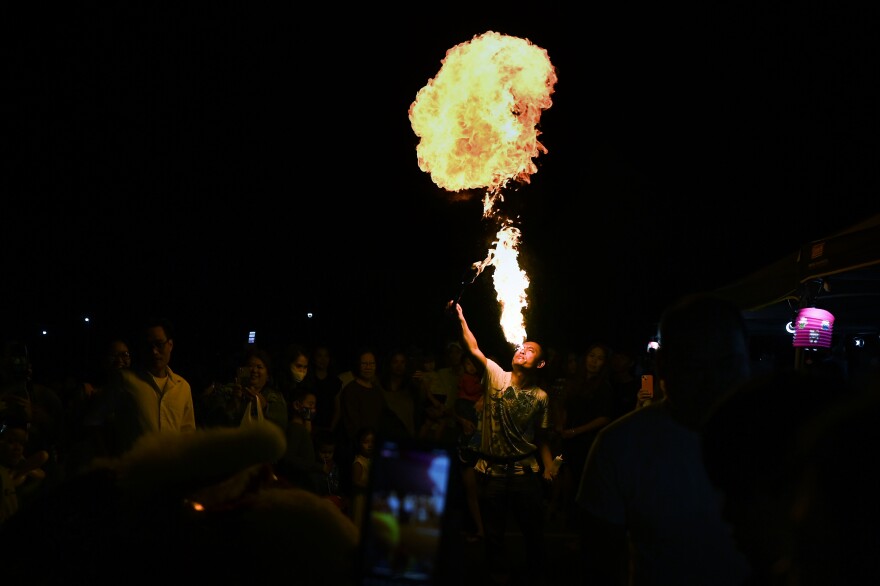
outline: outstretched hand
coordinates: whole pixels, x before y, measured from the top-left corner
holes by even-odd
[[[453,300],[447,302],[446,308],[446,312],[450,315],[456,316],[461,319],[463,313],[460,304]]]

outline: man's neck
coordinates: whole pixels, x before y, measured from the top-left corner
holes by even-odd
[[[512,369],[511,384],[518,388],[529,388],[534,385],[534,378],[531,372],[518,368]]]

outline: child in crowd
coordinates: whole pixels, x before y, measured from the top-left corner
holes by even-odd
[[[314,442],[317,460],[321,466],[321,471],[315,474],[314,483],[318,494],[330,500],[344,512],[348,512],[348,502],[341,491],[340,482],[340,472],[338,464],[335,459],[336,444],[334,435],[328,430],[318,430],[315,434]]]
[[[356,454],[351,464],[352,498],[351,516],[357,526],[360,528],[364,511],[366,495],[369,484],[369,476],[375,438],[375,434],[371,427],[363,427],[356,436]]]

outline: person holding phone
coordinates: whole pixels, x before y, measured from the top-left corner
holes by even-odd
[[[252,420],[262,417],[273,422],[286,432],[288,425],[288,406],[283,394],[272,385],[270,374],[272,366],[271,358],[268,352],[257,346],[249,346],[243,354],[233,383],[213,387],[207,395],[203,397],[203,404],[206,412],[203,419],[205,427],[235,427],[248,420]]]

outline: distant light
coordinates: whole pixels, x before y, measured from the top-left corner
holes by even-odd
[[[307,317],[308,319],[312,319],[314,315],[312,312],[307,312]]]
[[[855,348],[863,348],[865,345],[865,341],[862,337],[855,336],[852,341]]]
[[[248,343],[250,344],[254,344],[255,342],[256,332],[254,331],[250,331],[248,337]]]
[[[45,336],[48,335],[48,331],[46,330],[41,330],[41,335]]]
[[[90,322],[90,319],[87,315],[84,319],[85,324]]]
[[[660,346],[658,342],[653,340],[648,343],[647,347],[647,351],[650,352],[658,350]]]

